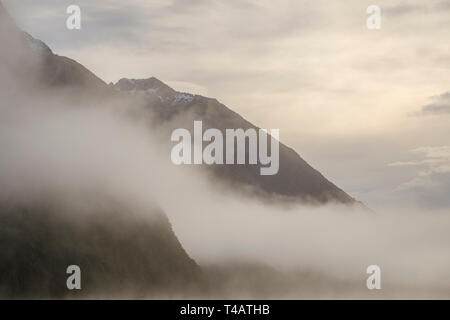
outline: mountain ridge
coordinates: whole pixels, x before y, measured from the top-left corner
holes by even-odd
[[[76,89],[79,93],[73,94],[74,99],[86,95],[101,98],[105,97],[114,98],[116,94],[123,95],[137,96],[144,101],[145,106],[148,111],[157,115],[159,121],[155,125],[165,124],[171,129],[185,127],[189,121],[202,120],[205,129],[210,128],[216,128],[223,131],[227,129],[260,129],[236,112],[221,103],[216,99],[176,91],[155,77],[144,79],[133,79],[123,78],[116,83],[108,85],[101,79],[81,64],[69,58],[57,55],[41,41],[28,36],[28,43],[31,39],[31,46],[44,48],[40,54],[42,62],[39,74],[39,83],[53,89],[64,88]],[[329,202],[336,202],[346,204],[355,204],[359,203],[306,162],[301,157],[295,150],[280,142],[280,169],[277,175],[271,176],[260,176],[259,167],[254,165],[230,165],[212,166],[212,170],[223,180],[255,188],[267,195],[284,196],[306,202],[321,204]],[[169,136],[166,141],[171,141]]]
[[[101,186],[88,191],[83,188],[80,195],[64,183],[58,186],[58,192],[46,191],[46,181],[37,181],[31,192],[26,188],[15,189],[11,184],[2,180],[0,187],[0,298],[23,299],[123,297],[127,295],[138,298],[169,296],[182,293],[188,289],[202,284],[202,270],[188,254],[178,239],[167,216],[157,204],[142,207],[131,205],[119,194],[105,195]],[[7,119],[9,115],[22,119],[24,109],[34,116],[36,104],[53,105],[68,111],[71,106],[80,106],[111,91],[105,83],[84,67],[73,60],[55,55],[44,43],[19,30],[4,9],[0,1],[0,38],[7,47],[0,47],[0,111]],[[16,173],[13,161],[8,160],[9,151],[21,143],[5,134],[1,137],[2,157],[1,176],[11,171],[11,181],[20,180],[28,173]],[[69,265],[77,265],[81,268],[82,290],[69,291],[66,285],[68,275],[66,271]],[[24,142],[27,156],[43,146],[36,146],[30,142]],[[30,140],[28,123],[21,130],[24,140]],[[37,171],[32,160],[26,167],[32,172]],[[54,148],[50,152],[58,154],[62,151]],[[41,123],[38,130],[46,130],[45,125]],[[73,169],[68,165],[64,168],[69,172]],[[49,172],[54,173],[53,168],[46,168]],[[2,118],[3,125],[8,121]]]
[[[301,158],[295,150],[285,145],[280,140],[280,174],[273,176],[259,176],[258,167],[253,165],[244,165],[240,166],[230,165],[222,165],[214,166],[215,172],[227,181],[232,176],[231,182],[239,181],[246,185],[257,186],[266,193],[282,196],[297,197],[310,203],[325,203],[329,201],[334,201],[346,204],[362,204],[351,197],[327,179],[318,171]],[[133,95],[141,94],[143,98],[150,99],[155,96],[159,98],[159,102],[152,100],[152,108],[158,112],[162,121],[169,122],[174,118],[198,120],[202,120],[205,128],[216,128],[224,132],[224,130],[241,128],[245,130],[251,128],[258,130],[259,128],[231,109],[221,103],[216,99],[177,91],[155,77],[145,79],[134,79],[122,78],[115,84],[110,84],[116,90]],[[161,95],[158,87],[163,85],[165,93],[169,92],[171,96]],[[175,121],[171,128],[183,127],[183,123]],[[270,187],[271,182],[275,181],[279,185]],[[298,173],[291,176],[290,169]],[[306,176],[305,183],[298,182]],[[288,169],[283,168],[287,162]],[[314,192],[309,192],[308,189],[314,189]],[[150,86],[155,82],[157,86]],[[288,182],[286,187],[283,182]],[[180,100],[179,96],[185,98]],[[318,190],[324,188],[323,192]],[[315,181],[316,185],[310,182]],[[248,174],[249,170],[253,174]]]
[[[35,187],[39,193],[38,203],[21,202],[11,205],[1,197],[0,209],[0,296],[16,298],[38,298],[85,297],[90,294],[108,296],[115,291],[123,295],[128,290],[139,297],[146,297],[153,293],[170,295],[193,286],[202,285],[202,270],[188,254],[175,234],[165,213],[155,203],[155,207],[135,212],[125,205],[118,204],[116,199],[102,199],[95,193],[94,205],[86,201],[87,196],[73,200],[58,206],[64,200],[42,191],[38,180]],[[15,105],[21,106],[23,96],[27,96],[23,105],[32,109],[36,95],[45,103],[62,97],[63,101],[57,107],[65,108],[67,100],[75,100],[75,104],[67,102],[67,106],[85,107],[91,105],[93,101],[102,106],[111,102],[124,103],[124,106],[139,104],[148,116],[148,123],[155,129],[167,128],[168,135],[175,128],[185,127],[195,120],[202,120],[205,128],[216,128],[220,130],[240,128],[244,130],[257,127],[216,99],[176,91],[156,78],[140,79],[122,79],[110,86],[81,64],[69,58],[57,55],[43,42],[20,30],[6,12],[0,0],[0,42],[8,45],[0,50],[0,102],[8,101]],[[240,192],[242,187],[252,187],[251,193],[267,200],[270,195],[318,204],[333,202],[352,206],[356,201],[332,183],[300,157],[294,150],[280,143],[280,172],[274,176],[261,176],[258,165],[219,165],[204,168],[215,174],[215,183],[227,183],[231,192]],[[85,286],[80,294],[68,292],[66,286],[66,267],[70,264],[81,264]],[[84,205],[87,214],[80,220],[78,203]],[[170,142],[170,136],[164,136],[164,142]],[[154,115],[158,121],[150,122]],[[131,287],[124,288],[124,282]]]

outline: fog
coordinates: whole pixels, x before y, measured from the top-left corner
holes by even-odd
[[[51,199],[66,208],[68,213],[81,220],[83,212],[96,213],[82,209],[99,199],[114,199],[143,216],[149,215],[156,203],[168,215],[176,235],[190,256],[203,266],[216,287],[227,287],[231,291],[219,291],[211,296],[252,297],[252,290],[244,285],[249,273],[257,276],[255,281],[268,286],[269,295],[289,290],[289,297],[328,297],[332,288],[334,297],[346,298],[357,292],[357,297],[365,297],[368,293],[366,287],[366,268],[373,264],[381,266],[383,291],[379,297],[416,297],[447,297],[450,290],[449,212],[409,210],[386,210],[382,212],[373,212],[332,204],[320,207],[296,204],[283,205],[282,199],[261,200],[256,197],[248,197],[235,188],[231,188],[197,166],[175,166],[170,161],[170,140],[163,126],[153,127],[152,113],[133,99],[106,100],[102,103],[73,103],[72,91],[62,91],[49,97],[47,93],[27,86],[11,89],[2,85],[0,91],[0,199],[2,203],[21,204]],[[15,74],[1,72],[1,83],[16,84]],[[236,271],[239,265],[251,265],[250,272],[240,273]],[[217,274],[226,274],[225,281],[215,283]],[[281,275],[284,280],[272,282]],[[306,276],[298,276],[298,272],[305,272]]]
[[[351,281],[357,289],[365,288],[366,268],[373,264],[381,266],[383,283],[388,289],[403,286],[449,289],[450,243],[450,218],[446,212],[393,211],[370,212],[337,205],[319,207],[297,205],[283,206],[277,199],[272,203],[241,195],[194,166],[175,166],[170,161],[170,148],[161,141],[161,135],[148,126],[148,119],[131,116],[131,111],[139,107],[122,105],[88,106],[74,106],[65,104],[59,98],[52,100],[56,105],[49,105],[39,99],[15,101],[11,104],[2,102],[0,121],[0,148],[2,153],[0,165],[0,196],[3,202],[22,203],[49,197],[79,210],[71,210],[82,217],[80,208],[90,204],[89,199],[107,197],[121,202],[143,215],[148,215],[155,203],[166,212],[180,241],[191,257],[204,266],[240,263],[259,263],[287,273],[297,270],[312,272],[335,281]],[[240,295],[246,289],[239,288]]]

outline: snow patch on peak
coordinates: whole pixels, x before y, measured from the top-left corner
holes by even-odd
[[[147,79],[133,79],[123,78],[118,81],[114,86],[117,91],[122,91],[132,95],[141,94],[139,95],[156,96],[162,103],[168,103],[173,105],[180,104],[187,104],[193,101],[195,97],[194,95],[187,93],[178,92],[173,89],[161,81],[156,78],[152,77]]]
[[[194,95],[186,93],[183,93],[177,92],[174,97],[174,103],[182,102],[192,102],[194,98]]]

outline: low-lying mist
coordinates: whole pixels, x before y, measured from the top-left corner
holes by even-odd
[[[335,204],[318,207],[307,205],[283,205],[282,200],[274,198],[273,203],[248,197],[195,166],[174,166],[170,160],[170,141],[163,126],[152,127],[151,113],[143,106],[110,100],[101,105],[80,105],[68,102],[72,97],[65,96],[64,91],[52,99],[43,99],[45,95],[27,96],[27,92],[14,96],[0,91],[0,202],[10,205],[21,205],[50,200],[66,210],[54,214],[70,214],[74,220],[83,220],[86,214],[95,214],[96,210],[88,210],[95,202],[114,199],[143,217],[153,214],[156,205],[167,214],[177,237],[189,255],[199,263],[212,288],[206,292],[196,291],[190,296],[295,298],[350,297],[450,297],[450,217],[447,212],[429,212],[388,210],[376,213]],[[380,266],[382,271],[382,291],[369,293],[366,287],[366,267],[374,264]],[[54,244],[59,239],[48,239]]]

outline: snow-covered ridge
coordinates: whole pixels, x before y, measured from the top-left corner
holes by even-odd
[[[140,94],[141,95],[153,95],[158,97],[161,102],[168,102],[173,104],[184,103],[189,103],[193,101],[196,96],[188,93],[178,92],[168,86],[156,78],[153,77],[148,79],[133,79],[123,78],[119,80],[115,85],[114,83],[114,88],[118,91],[126,92],[132,95]]]
[[[175,95],[175,101],[173,102],[182,102],[180,101],[192,102],[193,98],[194,100],[194,95],[186,93],[177,92]]]

